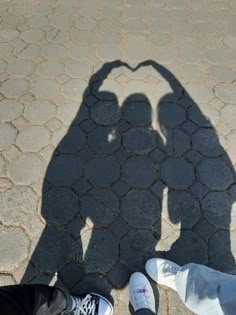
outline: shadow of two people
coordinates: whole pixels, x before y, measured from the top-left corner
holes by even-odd
[[[181,264],[192,262],[207,264],[222,271],[231,272],[234,268],[234,258],[231,252],[230,235],[231,209],[235,196],[230,188],[235,181],[235,174],[230,160],[221,144],[211,123],[174,75],[163,66],[153,61],[146,61],[133,69],[119,60],[103,65],[101,69],[91,77],[78,112],[67,132],[56,148],[47,170],[43,188],[42,215],[47,223],[45,228],[32,255],[30,263],[22,280],[23,283],[29,281],[31,266],[48,275],[48,283],[56,271],[66,287],[82,290],[91,284],[108,291],[113,287],[120,288],[126,285],[131,272],[144,270],[145,261],[152,257],[165,257]],[[150,102],[145,95],[136,93],[129,96],[119,108],[117,96],[108,91],[100,91],[101,86],[112,70],[122,66],[134,71],[143,67],[152,66],[169,85],[172,91],[161,98],[157,106],[158,123],[164,136],[164,142],[158,132],[152,128],[152,110]],[[160,252],[158,245],[162,235],[161,224],[166,217],[174,224],[181,223],[180,236],[167,252]],[[107,278],[110,285],[105,285]],[[170,237],[174,230],[170,230]]]

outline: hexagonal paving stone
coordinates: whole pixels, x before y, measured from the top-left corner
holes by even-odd
[[[70,261],[72,257],[72,246],[73,248],[72,240],[68,233],[67,233],[61,229],[57,228],[50,227],[46,227],[44,230],[32,256],[32,260],[33,264],[37,266],[39,270],[41,270],[44,272],[56,272],[61,269],[64,265]]]
[[[48,223],[57,224],[65,224],[73,218],[77,214],[79,210],[78,205],[78,197],[70,190],[66,188],[53,188],[48,192],[44,195],[43,199],[42,208],[42,215]]]
[[[42,55],[44,56],[48,59],[58,59],[64,57],[66,53],[66,48],[61,44],[50,44],[46,46],[42,49]]]
[[[17,37],[18,37],[20,33],[17,29],[13,28],[6,28],[2,30],[1,29],[0,36],[0,42],[5,42],[7,43],[13,40],[17,39]]]
[[[228,104],[228,105],[225,106],[221,111],[222,118],[224,122],[225,122],[233,129],[235,128],[236,120],[236,106]]]
[[[227,83],[221,84],[215,87],[215,92],[216,96],[217,96],[224,102],[233,104],[235,103],[236,95],[236,86],[234,82],[232,83]]]
[[[167,260],[175,261],[177,264],[182,265],[193,262],[193,261],[200,264],[206,264],[207,262],[207,244],[197,236],[194,232],[190,231],[181,231],[181,233],[179,237],[176,242],[172,245],[170,251],[166,252],[165,256]]]
[[[209,192],[203,199],[201,203],[203,215],[210,223],[217,227],[222,228],[229,229],[230,227],[231,215],[231,208],[233,203],[233,199],[232,198],[228,193],[224,192]]]
[[[142,128],[132,128],[125,133],[123,138],[124,146],[131,152],[137,154],[146,154],[152,150],[153,150],[156,145],[156,138],[154,133],[146,129]]]
[[[107,156],[107,157],[103,156],[105,157],[95,157],[89,160],[86,166],[85,174],[86,174],[87,179],[89,179],[93,184],[101,186],[108,186],[118,179],[119,175],[120,168],[115,159],[112,157]]]
[[[47,61],[43,62],[38,65],[37,72],[43,77],[55,78],[56,77],[59,75],[64,73],[64,68],[65,68],[64,64],[59,62],[53,61]]]
[[[224,150],[219,141],[219,139],[217,135],[215,130],[211,128],[202,128],[198,130],[197,130],[192,137],[192,141],[193,147],[194,148],[204,155],[209,156],[217,156],[223,153],[225,151]]]
[[[164,182],[170,187],[176,189],[183,189],[187,188],[193,183],[195,175],[194,174],[194,169],[192,165],[188,161],[183,158],[177,157],[167,157],[162,163],[161,161],[160,171],[161,177]]]
[[[146,126],[150,125],[151,121],[151,107],[149,103],[143,102],[139,101],[141,102],[132,102],[125,104],[122,108],[123,116],[131,125],[136,126]]]
[[[22,150],[23,151],[36,152],[38,151],[50,143],[50,135],[51,135],[49,131],[46,127],[42,126],[28,126],[20,131],[19,135],[17,137],[16,143]]]
[[[70,29],[72,25],[72,20],[70,16],[58,15],[54,16],[51,20],[51,24],[59,29]]]
[[[47,170],[46,177],[46,178],[56,186],[71,186],[82,174],[82,164],[78,157],[71,155],[60,154],[51,160]]]
[[[43,176],[44,172],[44,165],[42,160],[36,155],[32,153],[25,153],[27,154],[23,154],[16,159],[11,161],[9,166],[8,173],[9,178],[15,183],[21,185],[29,185],[35,182],[41,178]]]
[[[235,236],[235,232],[223,231],[217,231],[210,239],[208,243],[209,249],[209,261],[211,262],[211,266],[214,268],[223,272],[230,273],[234,270],[235,266],[234,251],[234,246],[236,238]]]
[[[228,150],[231,156],[232,155],[234,158],[236,155],[236,140],[235,142],[236,136],[236,130],[232,130],[227,136],[227,144]]]
[[[1,122],[14,120],[15,119],[20,116],[23,112],[23,107],[21,103],[18,102],[20,101],[7,100],[5,99],[0,102],[0,120]]]
[[[36,97],[41,98],[52,98],[60,93],[60,85],[56,80],[48,79],[40,79],[35,82],[34,83],[32,87],[32,92]]]
[[[147,260],[155,256],[155,249],[157,244],[157,240],[154,235],[153,231],[145,230],[131,230],[127,235],[122,238],[120,246],[120,252],[121,258],[127,265],[132,272],[139,270],[141,273],[144,269],[144,267]]]
[[[53,29],[48,32],[46,37],[49,42],[58,43],[62,43],[67,42],[70,38],[70,33],[64,30],[57,29]]]
[[[44,32],[41,30],[36,28],[33,28],[29,29],[25,31],[23,31],[21,37],[24,41],[28,43],[32,43],[36,42],[40,40],[44,37]]]
[[[95,20],[92,18],[84,17],[80,17],[82,18],[76,19],[74,23],[77,28],[83,30],[91,30],[95,28],[97,24],[96,20]]]
[[[192,195],[188,192],[179,191],[171,190],[168,194],[168,205],[164,205],[169,208],[167,209],[166,209],[169,215],[169,219],[171,223],[176,224],[181,222],[181,228],[187,229],[189,228],[191,229],[197,222],[200,218],[200,210],[199,201]]]
[[[34,62],[31,61],[26,59],[18,59],[17,61],[13,63],[8,66],[8,72],[14,76],[23,77],[24,77],[33,72],[35,66]]]
[[[18,45],[15,50],[15,54],[20,58],[33,58],[41,55],[41,49],[39,45],[33,44],[22,43]]]
[[[188,109],[189,117],[194,123],[201,127],[210,127],[213,125],[215,126],[219,121],[220,120],[220,116],[219,113],[212,105],[208,104],[205,104],[201,103],[203,104],[198,104],[198,106],[194,105],[192,106]]]
[[[215,79],[220,82],[232,81],[234,79],[236,75],[232,69],[224,65],[212,65],[208,70],[209,74]]]
[[[14,143],[16,139],[17,133],[17,129],[12,125],[8,123],[1,123],[0,126],[0,150],[2,150],[6,148],[10,145]]]
[[[5,176],[6,168],[6,162],[0,155],[0,176]]]
[[[0,59],[0,73],[1,73],[5,72],[7,67],[7,63],[2,59]]]
[[[0,92],[4,94],[6,98],[18,98],[24,94],[27,91],[28,87],[28,83],[26,80],[22,79],[10,79],[8,80],[3,82],[2,86],[0,88]]]
[[[153,163],[148,157],[133,157],[131,158],[125,162],[123,169],[123,176],[125,180],[126,180],[128,184],[136,188],[146,188],[150,186],[157,178],[157,171],[154,164]]]
[[[19,225],[28,220],[31,216],[35,214],[37,207],[38,198],[35,192],[31,188],[27,187],[21,187],[17,186],[10,189],[5,192],[0,193],[0,198],[1,208],[0,219],[3,224],[12,225]]]
[[[29,244],[30,242],[27,236],[22,230],[22,229],[14,227],[4,228],[6,227],[0,227],[0,244],[2,252],[0,271],[5,272],[13,270],[20,265],[21,262],[27,257],[28,253]]]
[[[84,131],[80,129],[80,128],[76,126],[71,126],[68,131],[66,127],[62,127],[58,129],[55,131],[52,139],[52,143],[56,148],[59,152],[66,153],[75,153],[77,152],[84,147],[86,143],[86,139]]]
[[[81,237],[81,241],[84,252],[80,254],[79,259],[83,259],[82,263],[86,273],[103,273],[109,271],[114,264],[118,259],[119,252],[118,250],[119,248],[118,243],[114,236],[108,231],[104,229],[94,229],[92,230],[87,230]]]
[[[88,143],[92,150],[99,154],[110,154],[117,150],[120,147],[121,143],[121,137],[119,133],[113,128],[109,127],[104,127],[100,126],[92,130],[88,135]]]
[[[122,216],[126,219],[130,226],[141,228],[150,228],[160,217],[160,206],[159,202],[149,191],[139,190],[132,190],[126,194],[123,198],[121,202],[121,210]]]
[[[0,285],[3,286],[13,285],[17,283],[16,282],[12,275],[5,274],[1,274],[0,277]]]
[[[40,28],[47,25],[49,22],[47,17],[45,16],[36,16],[34,15],[30,17],[27,20],[27,25],[29,25],[31,27],[38,27]]]
[[[85,120],[89,118],[89,112],[88,107],[84,104],[81,105],[76,102],[70,102],[68,103],[64,103],[58,107],[57,112],[57,116],[65,125],[76,124],[76,125]]]
[[[86,219],[89,219],[95,227],[107,226],[117,218],[119,214],[119,201],[118,199],[111,190],[99,189],[95,189],[85,196],[80,199],[80,214],[86,223]]]
[[[66,73],[72,77],[83,77],[88,76],[92,74],[92,65],[88,62],[90,61],[84,60],[83,62],[79,62],[79,61],[67,64],[66,69]]]
[[[120,118],[120,114],[118,104],[112,101],[101,101],[92,106],[91,111],[91,117],[97,124],[102,125],[109,125],[113,124],[119,120]]]
[[[82,95],[86,88],[86,84],[84,80],[80,79],[72,79],[63,84],[62,89],[63,94],[67,97],[77,99],[81,99]]]
[[[232,171],[226,162],[218,158],[213,158],[209,159],[206,159],[201,162],[200,163],[197,168],[197,175],[200,181],[210,189],[213,190],[224,190],[228,188],[233,182],[233,175]]]
[[[158,117],[159,123],[161,126],[170,127],[174,127],[179,125],[186,120],[186,110],[179,105],[174,103],[161,103],[158,108]]]
[[[33,101],[33,102],[26,106],[24,115],[25,115],[26,118],[33,122],[42,123],[46,122],[52,119],[56,114],[56,109],[52,102],[48,101],[47,101],[40,100],[42,101],[37,100]],[[1,108],[1,104],[0,102],[0,106]]]
[[[7,56],[11,54],[13,49],[13,48],[10,44],[6,43],[0,43],[0,57],[2,58]]]
[[[74,30],[72,33],[72,40],[75,42],[77,42],[81,44],[81,43],[85,44],[86,43],[93,43],[94,33],[90,31],[86,30]]]
[[[192,98],[197,102],[207,102],[211,100],[214,96],[212,89],[212,88],[207,87],[205,84],[201,83],[191,83],[187,85],[187,91]]]

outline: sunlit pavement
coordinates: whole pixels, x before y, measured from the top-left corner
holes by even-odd
[[[180,263],[199,262],[230,273],[235,272],[233,257],[236,253],[236,191],[234,166],[236,161],[236,3],[232,0],[184,0],[55,0],[22,1],[0,0],[0,237],[0,285],[19,283],[24,275],[24,283],[52,283],[56,281],[75,290],[97,288],[113,296],[116,314],[126,314],[128,305],[127,281],[132,271],[144,271],[144,261],[159,251],[170,251],[168,257]],[[159,287],[159,315],[192,314],[181,303],[176,293]],[[90,82],[92,77],[106,62],[125,61],[132,69],[124,65],[111,67],[107,77],[97,89],[104,72]],[[170,77],[156,71],[155,62],[169,71]],[[155,107],[161,103],[167,104],[163,112]],[[136,65],[148,60],[152,60],[135,71]]]

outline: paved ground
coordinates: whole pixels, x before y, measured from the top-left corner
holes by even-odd
[[[91,287],[113,295],[117,314],[126,314],[128,301],[126,285],[131,271],[143,271],[145,259],[155,256],[164,256],[182,264],[192,261],[199,262],[230,273],[235,273],[236,238],[235,175],[236,148],[236,5],[234,0],[86,0],[24,0],[20,1],[0,0],[0,191],[0,284],[27,282],[51,283],[58,281],[74,291],[79,291]],[[182,306],[176,294],[159,287],[159,315],[193,314]],[[127,62],[130,67],[116,60]],[[138,69],[134,70],[137,65],[143,62]]]

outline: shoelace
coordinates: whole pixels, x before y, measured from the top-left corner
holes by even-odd
[[[164,277],[172,277],[174,278],[179,269],[177,267],[170,265],[167,263],[165,263],[162,270],[163,270],[163,273]],[[174,270],[174,274],[173,272]]]
[[[84,296],[86,297],[82,299],[76,298],[74,299],[75,305],[75,307],[73,311],[73,315],[96,315],[96,307],[95,300],[92,300],[92,296],[88,294],[88,295]]]

